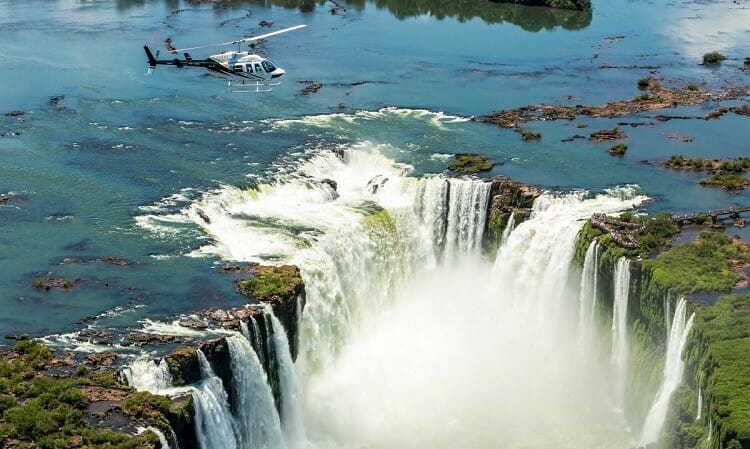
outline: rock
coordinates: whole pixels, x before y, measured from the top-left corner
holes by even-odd
[[[20,110],[15,110],[5,113],[5,116],[12,117],[19,117],[25,115],[25,112]]]
[[[178,324],[183,327],[199,330],[208,329],[208,324],[200,320],[192,318],[187,318],[179,320]]]
[[[115,256],[103,256],[103,257],[98,260],[100,260],[105,263],[112,264],[110,265],[124,266],[131,265],[134,263],[133,262],[123,258]]]
[[[665,88],[658,79],[650,78],[645,94],[631,99],[607,103],[599,106],[575,105],[571,106],[542,104],[523,106],[518,108],[499,111],[473,118],[476,121],[496,124],[504,127],[513,128],[522,123],[538,120],[569,120],[578,116],[597,118],[616,118],[647,111],[685,106],[691,106],[700,104],[710,101],[721,101],[741,98],[750,94],[750,86],[733,86],[720,89],[710,92],[704,91],[692,84],[687,84],[682,88]]]
[[[139,346],[148,344],[155,345],[160,344],[177,343],[185,340],[184,338],[173,335],[166,335],[154,334],[143,332],[130,332],[124,336],[123,344],[128,345],[135,345]]]
[[[273,21],[269,21],[263,20],[258,23],[258,25],[261,27],[271,27],[274,23]]]
[[[502,177],[495,177],[491,182],[489,207],[483,240],[483,247],[486,252],[494,253],[500,245],[502,234],[506,227],[511,214],[513,214],[515,226],[529,217],[535,199],[542,193],[540,189]]]
[[[333,191],[337,191],[337,182],[334,180],[327,178],[325,178],[321,180],[321,182],[330,186]]]
[[[315,93],[323,87],[323,84],[316,82],[311,82],[301,90],[302,95],[307,95],[311,93]]]
[[[72,280],[50,276],[45,277],[39,277],[35,278],[34,283],[34,287],[38,289],[44,290],[59,289],[65,290],[69,290],[73,288],[75,284],[79,283],[83,280],[79,279]]]
[[[84,358],[86,362],[91,364],[96,367],[108,367],[113,365],[117,359],[117,354],[112,351],[104,351],[99,353],[87,354]]]
[[[298,342],[298,328],[297,317],[301,314],[304,307],[306,298],[305,287],[298,267],[290,265],[280,266],[255,266],[255,276],[247,280],[238,281],[238,291],[246,296],[271,305],[276,316],[284,327],[288,337],[292,357],[296,359]]]
[[[57,96],[53,96],[49,98],[48,103],[49,105],[55,109],[59,109],[59,104],[65,97],[64,95],[61,95]]]
[[[224,388],[227,393],[230,406],[235,411],[237,404],[234,403],[234,390],[235,384],[231,367],[231,357],[227,341],[222,337],[201,342],[198,347],[204,354],[211,365],[214,372],[222,381]]]
[[[207,214],[201,209],[197,209],[196,214],[207,224],[211,224],[211,221]]]
[[[591,133],[589,139],[590,141],[598,143],[607,141],[623,139],[627,138],[627,134],[616,127],[611,129],[605,130],[596,131]]]
[[[173,379],[174,386],[183,386],[198,382],[201,378],[200,368],[197,356],[197,351],[193,348],[185,347],[174,350],[163,358],[166,361]]]

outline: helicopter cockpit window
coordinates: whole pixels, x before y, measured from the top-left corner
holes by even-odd
[[[263,61],[262,62],[263,68],[264,68],[266,72],[270,73],[277,69],[276,68],[274,64],[270,61],[269,60],[265,60]]]
[[[239,64],[235,64],[233,68],[235,72],[243,72],[243,65]]]

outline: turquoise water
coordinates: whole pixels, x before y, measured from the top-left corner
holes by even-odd
[[[315,150],[365,141],[381,145],[389,157],[414,166],[416,175],[445,171],[445,155],[461,152],[480,152],[499,164],[487,175],[502,175],[548,188],[600,190],[613,185],[638,184],[654,200],[649,209],[683,211],[750,203],[749,193],[734,194],[698,186],[701,175],[666,171],[653,163],[675,154],[722,157],[747,155],[748,118],[729,114],[717,120],[677,120],[661,123],[649,120],[649,113],[622,119],[530,123],[528,128],[544,134],[540,142],[523,142],[515,131],[464,120],[494,110],[541,102],[596,104],[639,95],[635,82],[653,69],[604,69],[600,66],[658,66],[658,76],[712,86],[750,83],[750,75],[740,69],[750,43],[750,10],[745,2],[719,1],[681,2],[595,1],[593,14],[499,5],[477,0],[442,9],[427,2],[365,1],[331,14],[331,3],[247,1],[220,6],[172,1],[0,1],[0,114],[23,110],[23,116],[0,116],[0,190],[11,199],[0,207],[0,333],[28,332],[35,335],[74,330],[79,320],[116,308],[124,312],[100,320],[103,325],[130,325],[141,317],[161,317],[182,311],[241,302],[215,259],[186,257],[209,238],[192,224],[173,234],[154,233],[137,222],[153,205],[176,212],[204,192],[222,185],[248,186],[272,178],[292,162]],[[305,29],[269,39],[258,49],[287,71],[282,84],[266,94],[232,93],[222,81],[197,70],[161,67],[147,77],[143,43],[160,49],[168,35],[179,48],[226,41],[268,30],[257,25],[262,20],[275,22],[273,29],[305,23]],[[606,144],[560,140],[613,126],[620,121],[649,123],[636,128],[627,127],[629,151],[622,159],[608,156]],[[42,291],[33,287],[35,277],[48,275],[82,280],[70,291]],[[702,53],[718,49],[730,58],[712,70],[699,65]],[[702,115],[718,106],[713,103],[666,112],[677,115]],[[320,81],[325,86],[316,94],[300,95],[304,80]],[[111,255],[132,262],[124,267],[100,260]],[[692,143],[670,140],[669,134],[693,136]],[[191,52],[195,58],[210,54],[210,50]],[[435,120],[437,112],[455,119]],[[79,258],[79,263],[62,263],[65,258]]]

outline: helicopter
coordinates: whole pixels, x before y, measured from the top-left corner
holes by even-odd
[[[270,91],[272,86],[280,84],[270,82],[282,76],[287,72],[264,57],[240,49],[243,43],[257,41],[272,36],[306,27],[306,25],[302,24],[265,34],[241,39],[235,41],[170,50],[171,53],[183,53],[184,59],[175,58],[171,59],[158,59],[159,51],[154,55],[146,44],[144,50],[147,56],[149,66],[147,74],[152,74],[157,65],[172,65],[179,68],[190,67],[202,67],[207,69],[210,73],[227,79],[228,84],[231,88],[234,79],[235,84],[249,85],[255,88],[255,92],[261,92]],[[201,60],[193,59],[187,51],[223,45],[237,45],[237,51],[224,51]]]

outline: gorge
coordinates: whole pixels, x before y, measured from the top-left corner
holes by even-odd
[[[156,431],[161,445],[184,448],[421,447],[643,447],[681,440],[666,447],[685,447],[686,423],[695,448],[707,440],[719,447],[748,443],[728,419],[742,411],[713,392],[712,385],[725,379],[713,354],[711,333],[730,332],[695,316],[705,307],[672,293],[646,261],[631,256],[587,220],[594,213],[616,214],[633,209],[648,199],[630,185],[599,193],[545,191],[501,178],[489,180],[410,176],[410,168],[383,156],[374,145],[355,148],[315,153],[272,183],[245,192],[229,186],[207,194],[177,214],[157,216],[161,227],[193,220],[212,238],[199,252],[218,254],[240,265],[227,269],[250,279],[238,281],[238,288],[251,298],[245,309],[203,312],[186,321],[145,325],[145,333],[195,341],[180,349],[157,343],[145,357],[100,344],[96,350],[118,350],[126,383],[147,394],[170,397],[187,415],[156,411],[128,415],[132,423]],[[675,403],[674,391],[694,402],[700,388],[708,405],[703,416],[695,416],[695,403]],[[712,245],[729,245],[738,259],[748,250],[716,233]],[[104,416],[123,406],[112,404]],[[281,266],[263,268],[270,260]]]

